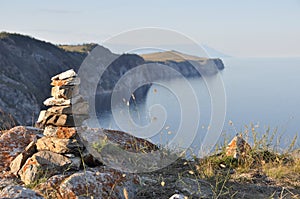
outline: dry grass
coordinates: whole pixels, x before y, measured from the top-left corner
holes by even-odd
[[[173,61],[180,62],[188,60],[193,61],[203,61],[207,60],[207,58],[203,58],[195,56],[189,55],[174,51],[164,51],[166,52],[161,52],[145,54],[141,55],[145,61],[163,62],[166,61]]]
[[[92,44],[88,44],[72,45],[58,45],[58,47],[64,49],[65,51],[74,52],[83,53],[87,53],[93,50],[93,48],[98,44],[96,44],[90,43]]]
[[[295,187],[300,188],[300,159],[295,159],[297,160],[292,160],[292,162],[288,163],[281,162],[279,163],[269,163],[262,166],[262,171],[268,176],[273,179],[275,179],[279,183],[284,184]]]

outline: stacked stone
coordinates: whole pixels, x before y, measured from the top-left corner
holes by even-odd
[[[46,110],[41,111],[37,123],[40,125],[45,127],[44,135],[48,137],[66,138],[68,139],[74,137],[76,134],[76,130],[75,126],[81,126],[83,121],[88,118],[88,104],[79,93],[79,88],[80,80],[79,78],[73,69],[67,71],[57,75],[51,78],[52,81],[51,84],[53,86],[51,90],[51,97],[44,101],[44,105],[51,107]]]
[[[41,174],[42,174],[48,177],[55,174],[68,170],[79,170],[81,166],[83,155],[84,157],[84,147],[77,135],[77,130],[76,126],[80,127],[83,121],[88,118],[88,104],[79,93],[79,88],[80,80],[74,70],[69,70],[51,78],[52,82],[51,97],[45,100],[44,104],[50,107],[46,110],[41,111],[37,123],[40,126],[44,127],[43,136],[32,142],[29,148],[24,150],[24,152],[17,156],[10,166],[12,174],[13,173],[20,176],[22,181],[26,184],[30,184],[39,178]]]

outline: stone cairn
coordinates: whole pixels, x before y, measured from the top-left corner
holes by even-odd
[[[19,175],[21,179],[26,185],[34,182],[42,177],[47,177],[64,172],[79,170],[81,166],[83,156],[89,154],[85,154],[84,147],[77,134],[78,128],[75,126],[81,126],[83,121],[88,118],[88,104],[79,93],[79,88],[80,80],[74,70],[69,70],[51,78],[52,82],[51,97],[45,100],[44,104],[49,107],[47,110],[41,110],[37,123],[38,127],[44,127],[43,135],[42,135],[36,140],[29,144],[27,148],[13,160],[10,166],[12,173]]]
[[[54,137],[62,139],[70,139],[76,135],[76,131],[75,126],[81,126],[83,121],[88,118],[88,104],[79,93],[79,88],[80,80],[79,78],[73,69],[67,71],[57,75],[51,78],[52,81],[51,84],[53,86],[51,90],[51,97],[44,101],[44,105],[51,107],[41,111],[38,119],[37,124],[45,127],[44,135],[50,137]]]

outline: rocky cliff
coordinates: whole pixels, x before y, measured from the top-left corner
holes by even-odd
[[[32,121],[35,121],[37,113],[39,112],[43,100],[48,97],[50,90],[50,77],[69,68],[78,68],[85,57],[87,53],[69,52],[64,50],[56,46],[46,42],[37,40],[33,38],[16,34],[1,33],[0,36],[0,107],[3,111],[11,114],[16,119],[18,123],[25,124],[32,124]]]
[[[31,124],[36,121],[38,112],[43,107],[42,102],[47,98],[50,91],[50,77],[61,72],[72,68],[77,71],[82,62],[88,54],[97,44],[75,45],[55,45],[26,36],[18,34],[0,33],[0,108],[2,112],[9,114],[14,119],[14,123],[26,125]],[[163,60],[157,60],[157,58],[163,56],[157,54],[149,56],[141,56],[133,54],[125,54],[120,56],[109,66],[108,70],[104,73],[98,86],[97,93],[100,97],[100,102],[96,107],[100,109],[104,107],[108,106],[112,89],[121,76],[127,71],[139,65],[146,63],[159,63],[168,65],[180,72],[187,77],[196,76],[200,74],[193,68],[189,62],[176,59],[173,57]],[[224,68],[222,61],[218,59],[203,59],[199,60],[188,57],[193,61],[199,63],[211,73],[209,65],[214,62],[220,70]],[[147,91],[149,85],[138,91],[137,95],[143,96]],[[170,78],[167,73],[163,73],[158,76],[165,78]],[[117,57],[118,55],[112,54],[109,50],[102,47],[109,53]],[[2,126],[1,119],[0,126]]]

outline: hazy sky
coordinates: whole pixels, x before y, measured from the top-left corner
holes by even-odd
[[[91,42],[101,43],[101,41],[122,31],[143,27],[160,27],[175,30],[185,34],[200,43],[207,45],[232,56],[243,57],[300,57],[300,0],[246,0],[242,1],[234,0],[209,0],[205,1],[195,0],[126,0],[89,0],[85,1],[69,0],[53,0],[49,1],[33,0],[20,1],[14,0],[0,0],[0,23],[1,31],[5,31],[23,33],[37,38],[55,43],[64,43],[73,44]]]

